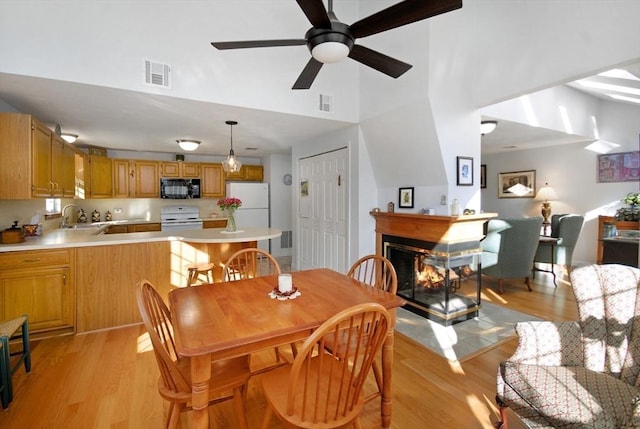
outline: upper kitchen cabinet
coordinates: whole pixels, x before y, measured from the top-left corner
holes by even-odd
[[[85,183],[89,183],[88,194],[90,198],[113,198],[113,180],[112,163],[111,159],[104,156],[93,155],[89,155],[89,174],[85,176]]]
[[[113,159],[114,188],[113,196],[116,198],[158,198],[160,194],[159,191],[159,162],[155,161],[125,160],[127,159]]]
[[[198,163],[179,162],[161,162],[161,177],[166,178],[200,178],[200,167]]]
[[[201,182],[201,198],[216,198],[223,197],[225,192],[224,179],[224,172],[221,164],[200,164]]]
[[[244,164],[241,167],[239,172],[225,174],[225,179],[231,181],[255,181],[262,182],[264,174],[262,165],[248,165]]]
[[[0,199],[28,199],[34,197],[74,197],[74,152],[72,148],[51,130],[30,115],[16,113],[2,112],[0,116],[0,150],[3,155],[0,159]]]

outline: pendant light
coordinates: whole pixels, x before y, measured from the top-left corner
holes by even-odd
[[[239,122],[230,120],[225,122],[226,124],[230,126],[231,132],[230,137],[231,135],[230,142],[230,151],[228,156],[226,160],[222,162],[223,170],[228,173],[232,173],[239,172],[240,168],[241,168],[242,164],[235,156],[233,148],[233,126]]]

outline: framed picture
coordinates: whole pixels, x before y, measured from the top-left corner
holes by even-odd
[[[486,188],[486,164],[481,164],[480,173],[480,187],[482,188]]]
[[[535,185],[535,170],[531,170],[527,171],[498,173],[498,198],[533,198],[536,192]]]
[[[598,155],[598,175],[597,179],[598,183],[640,181],[640,150],[633,152],[629,152],[609,154],[602,154]]]
[[[457,156],[457,186],[473,186],[473,158],[467,157]]]
[[[414,208],[414,187],[405,187],[403,188],[399,188],[399,201],[398,208]]]

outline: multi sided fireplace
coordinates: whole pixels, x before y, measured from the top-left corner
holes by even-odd
[[[407,301],[407,309],[428,318],[447,325],[476,317],[480,306],[480,274],[479,251],[472,246],[463,246],[449,252],[438,250],[437,243],[425,242],[384,235],[384,255],[394,265],[398,279],[397,294]],[[462,281],[475,280],[477,293],[472,297],[456,294]]]
[[[377,252],[390,260],[396,271],[398,279],[397,294],[407,301],[406,309],[442,324],[449,325],[476,317],[481,304],[481,254],[480,241],[484,236],[484,222],[496,214],[486,214],[455,217],[393,213],[371,213],[376,219],[376,242]],[[475,283],[475,293],[471,296],[458,293],[462,281]]]

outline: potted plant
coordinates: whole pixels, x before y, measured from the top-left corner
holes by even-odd
[[[640,221],[640,193],[628,193],[621,201],[630,206],[621,208],[616,211],[615,218],[618,221]]]

